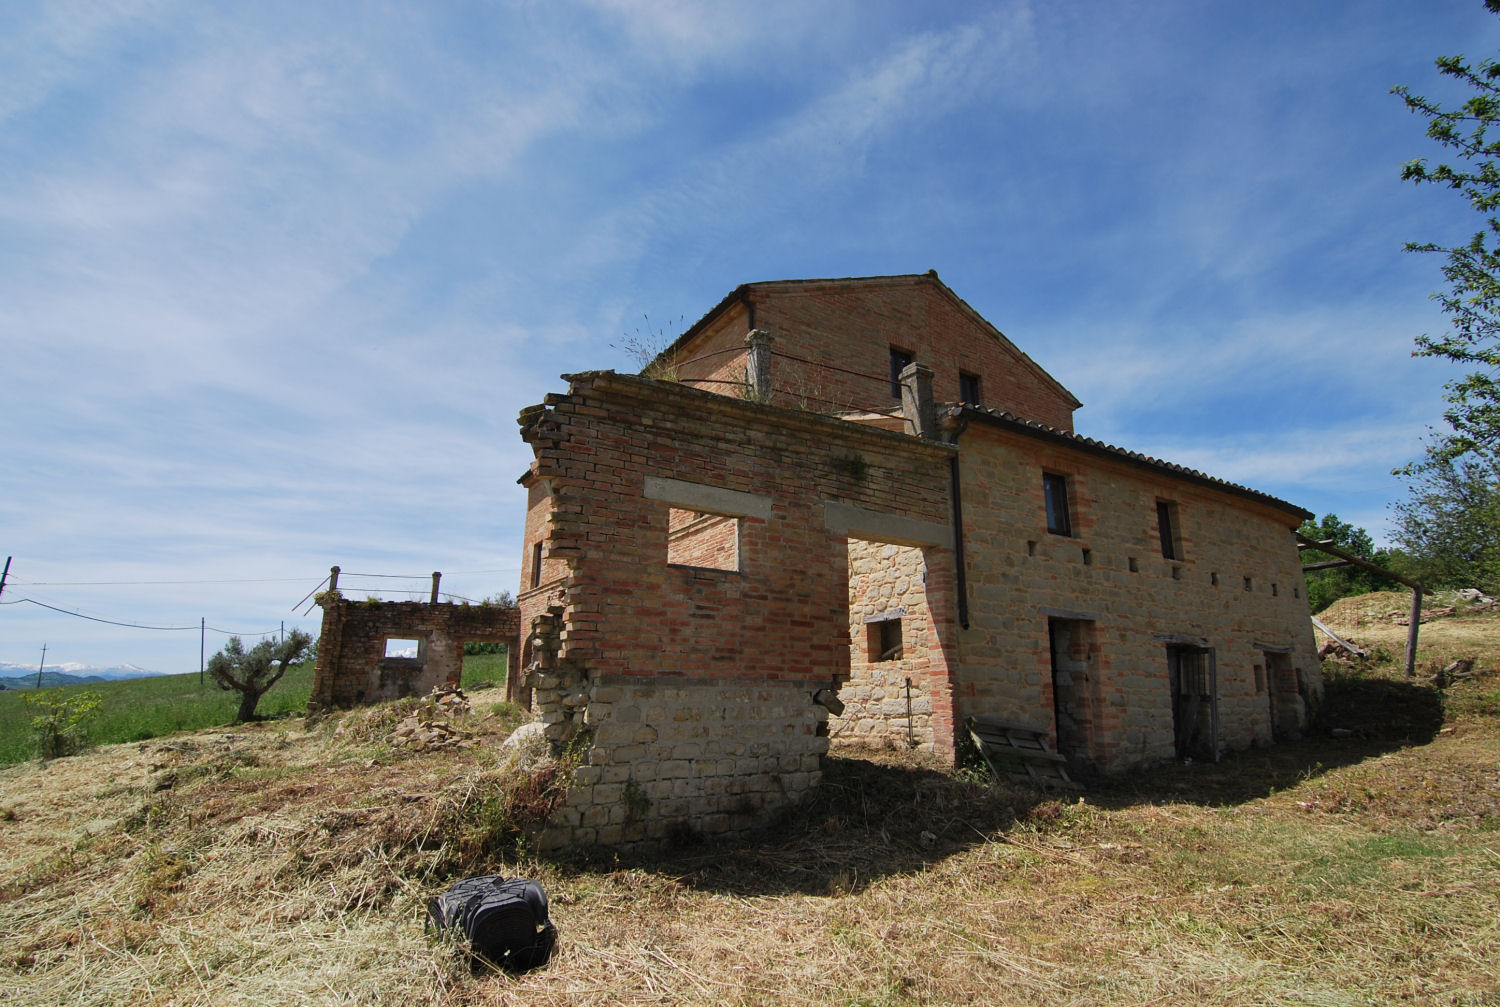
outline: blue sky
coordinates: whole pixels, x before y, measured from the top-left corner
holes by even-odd
[[[434,569],[454,593],[477,599],[518,585],[523,496],[514,481],[530,460],[513,418],[576,369],[633,367],[621,336],[674,335],[742,281],[938,270],[941,278],[1084,401],[1078,431],[1264,490],[1386,535],[1387,504],[1402,494],[1389,470],[1419,454],[1423,431],[1440,421],[1444,365],[1410,357],[1413,336],[1444,327],[1428,295],[1442,283],[1436,259],[1402,253],[1404,241],[1465,239],[1479,223],[1454,194],[1399,183],[1401,162],[1438,153],[1389,87],[1452,96],[1431,65],[1438,55],[1500,50],[1500,23],[1477,2],[807,3],[186,3],[6,3],[0,73],[0,555],[15,555],[3,601],[27,598],[117,621],[259,632],[281,624],[318,627],[290,609],[336,563],[348,571],[416,576],[346,585],[421,590]],[[112,664],[195,671],[199,633],[132,631],[21,604],[0,606],[0,661]]]

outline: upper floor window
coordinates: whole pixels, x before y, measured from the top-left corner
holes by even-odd
[[[1068,482],[1065,476],[1053,473],[1044,472],[1042,476],[1047,524],[1047,530],[1051,533],[1066,536],[1072,536]]]
[[[899,399],[901,395],[901,385],[900,376],[902,371],[914,361],[914,355],[909,351],[899,349],[893,346],[890,350],[890,369],[891,391],[892,397]]]
[[[1156,504],[1161,550],[1163,557],[1172,560],[1180,560],[1184,558],[1179,528],[1177,503],[1159,500]]]
[[[960,371],[959,378],[959,395],[960,401],[973,405],[982,405],[980,382],[979,376],[971,373]]]

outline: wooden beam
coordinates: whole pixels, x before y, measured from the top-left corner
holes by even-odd
[[[1293,533],[1299,544],[1299,549],[1314,549],[1335,556],[1352,564],[1376,573],[1419,592],[1425,590],[1419,582],[1410,580],[1365,559],[1357,556],[1327,541],[1320,542],[1306,537],[1297,532]]]
[[[1322,569],[1345,567],[1352,565],[1346,560],[1337,559],[1305,565],[1301,568],[1304,573]]]
[[[1368,658],[1369,654],[1351,643],[1342,639],[1313,615],[1311,622],[1337,644],[1359,657]]]

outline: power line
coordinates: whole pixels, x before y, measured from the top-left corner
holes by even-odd
[[[157,631],[187,631],[198,627],[171,627],[151,626],[107,619],[85,615],[79,612],[71,611],[28,598],[22,598],[12,602],[0,602],[0,604],[10,604],[29,603],[63,614],[91,621],[130,628],[143,629]]]
[[[155,631],[189,631],[195,628],[203,629],[204,627],[175,627],[151,626],[86,615],[80,612],[68,610],[29,598],[21,598],[14,601],[0,602],[5,605],[28,603],[70,616],[109,625]],[[278,632],[278,629],[253,632],[230,631],[213,627],[206,627],[210,631],[231,636],[268,636]]]
[[[38,582],[18,579],[18,582],[30,586],[133,586],[156,585],[185,585],[263,583],[298,583],[305,582],[306,577],[298,578],[232,579],[200,580],[155,580],[133,581],[67,582]]]

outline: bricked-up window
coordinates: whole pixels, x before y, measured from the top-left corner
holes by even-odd
[[[960,401],[973,405],[981,405],[982,401],[979,375],[961,371],[959,375],[959,395]]]
[[[903,653],[902,620],[898,617],[869,623],[867,627],[867,659],[870,663],[901,660]]]
[[[740,568],[740,518],[669,507],[669,526],[667,562],[671,565],[738,572]]]
[[[531,558],[530,585],[533,588],[539,587],[541,582],[541,576],[543,543],[539,541],[532,545]]]
[[[1072,536],[1068,481],[1064,475],[1044,472],[1042,477],[1046,514],[1047,530],[1051,533],[1066,536]]]
[[[900,399],[902,392],[900,378],[901,372],[915,360],[912,352],[892,346],[890,350],[890,363],[891,393],[893,398]]]
[[[1158,500],[1156,504],[1158,526],[1162,556],[1170,560],[1184,560],[1178,517],[1178,505],[1174,502]]]

